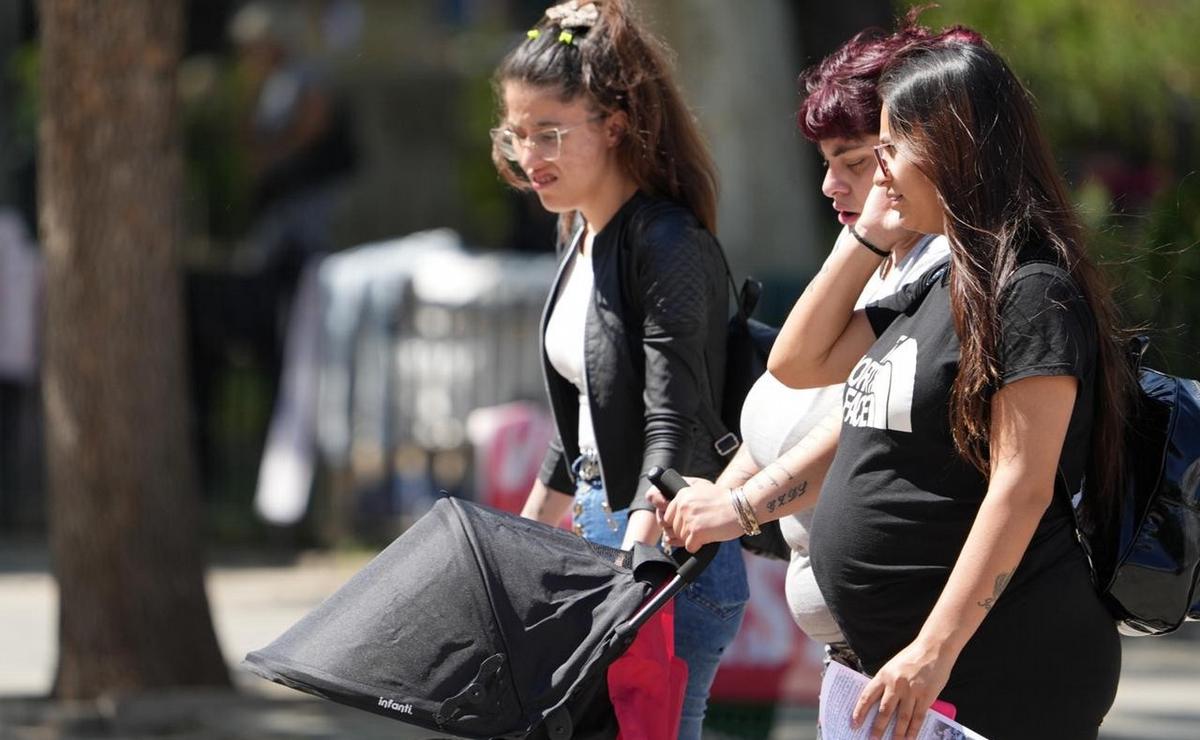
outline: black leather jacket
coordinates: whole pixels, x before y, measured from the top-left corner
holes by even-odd
[[[638,192],[630,198],[595,237],[592,254],[594,288],[586,319],[584,375],[604,486],[612,509],[651,508],[643,495],[650,484],[642,473],[656,465],[712,479],[725,465],[714,444],[721,430],[714,425],[723,387],[728,298],[725,269],[718,242],[685,207]],[[571,495],[575,484],[571,464],[578,456],[578,395],[576,387],[551,366],[544,345],[546,329],[566,268],[577,252],[578,236],[566,246],[558,274],[543,312],[541,325],[543,373],[557,431],[538,476],[548,487]]]

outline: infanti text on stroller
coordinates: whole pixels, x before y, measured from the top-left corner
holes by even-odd
[[[411,715],[413,714],[413,704],[402,704],[390,699],[384,697],[380,697],[378,703],[380,707],[386,708],[402,714]]]

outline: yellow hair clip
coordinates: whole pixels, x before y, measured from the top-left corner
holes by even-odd
[[[536,40],[540,36],[541,32],[539,29],[534,28],[527,31],[527,38],[532,40]]]
[[[574,35],[571,31],[563,30],[558,37],[558,41],[565,44],[569,44],[573,43]]]

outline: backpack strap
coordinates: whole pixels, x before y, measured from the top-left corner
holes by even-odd
[[[1072,494],[1060,464],[1057,469],[1057,473],[1054,486],[1056,491],[1061,491],[1061,495],[1069,509],[1071,515],[1074,538],[1080,547],[1085,557],[1088,567],[1090,579],[1097,590],[1102,590],[1105,585],[1100,583],[1100,578],[1096,566],[1093,552],[1086,527],[1080,516],[1080,509],[1086,486],[1086,472],[1080,482],[1079,489]]]
[[[1092,541],[1093,536],[1108,536],[1109,533],[1093,531],[1093,527],[1081,518],[1080,511],[1087,488],[1087,471],[1092,462],[1090,452],[1085,463],[1085,471],[1078,488],[1075,492],[1071,492],[1060,463],[1057,472],[1054,489],[1061,491],[1071,513],[1074,535],[1084,554],[1089,568],[1089,573],[1094,586],[1101,594],[1105,593],[1111,585],[1111,574],[1102,577],[1096,563],[1097,554]],[[1132,371],[1135,385],[1140,374],[1145,354],[1149,348],[1150,338],[1143,334],[1129,338],[1126,350],[1126,358]],[[1110,523],[1102,526],[1114,526]]]
[[[744,332],[749,333],[749,316],[753,311],[761,295],[761,284],[749,278],[745,280],[742,291],[738,292],[727,257],[719,240],[713,234],[713,239],[723,264],[730,289],[734,296],[736,312],[734,318]],[[701,410],[703,420],[714,440],[713,449],[723,458],[728,457],[734,453],[741,444],[741,438],[727,427],[713,406],[705,404]],[[724,381],[728,385],[728,377]]]

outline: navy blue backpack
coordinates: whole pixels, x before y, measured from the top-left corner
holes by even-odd
[[[1177,630],[1184,621],[1200,619],[1200,593],[1196,593],[1200,569],[1200,382],[1170,375],[1140,366],[1149,340],[1139,336],[1131,350],[1139,385],[1126,429],[1126,476],[1115,524],[1102,536],[1081,526],[1081,540],[1092,562],[1096,585],[1123,633],[1133,635],[1163,635]]]

